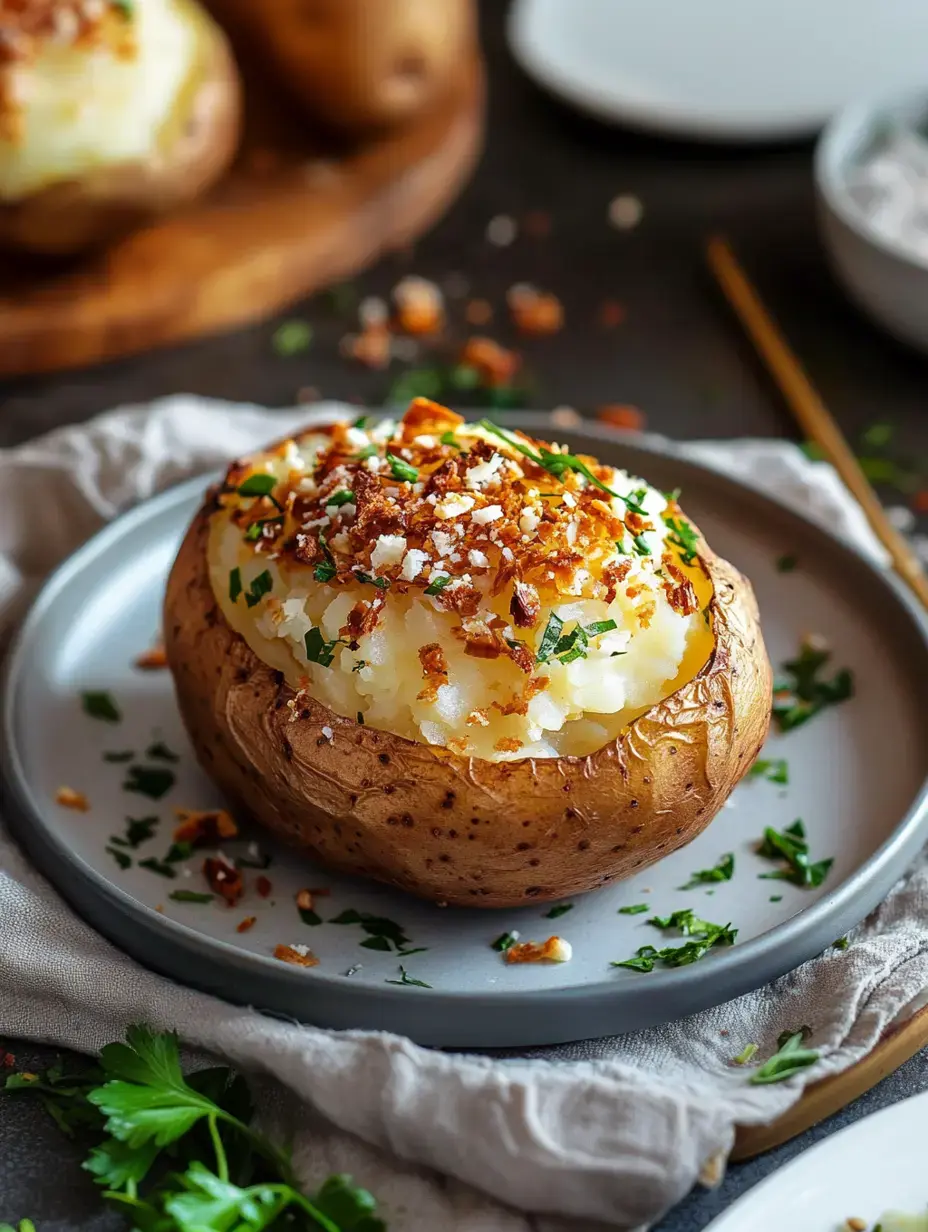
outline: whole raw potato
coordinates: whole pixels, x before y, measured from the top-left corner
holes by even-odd
[[[634,874],[692,840],[706,827],[756,757],[768,731],[772,678],[750,584],[698,538],[698,568],[711,599],[693,618],[712,637],[708,657],[696,674],[585,756],[520,756],[504,760],[462,755],[449,748],[377,728],[348,702],[340,715],[280,669],[289,659],[278,634],[261,658],[232,623],[251,620],[266,600],[241,591],[239,578],[228,596],[228,572],[217,574],[217,526],[247,471],[242,463],[206,501],[187,533],[168,582],[163,628],[181,712],[202,766],[224,793],[282,839],[329,867],[379,880],[437,902],[484,907],[513,906],[583,892]],[[315,657],[327,682],[337,674],[336,649]],[[400,578],[387,593],[368,585],[374,608],[404,584]],[[269,522],[255,524],[259,531],[281,520],[269,504]],[[339,688],[359,679],[348,671]],[[462,658],[462,670],[479,660]]]
[[[475,16],[472,0],[213,0],[213,9],[220,17],[226,12],[241,30],[246,31],[279,80],[304,104],[309,114],[332,128],[354,135],[400,126],[429,107],[448,89],[458,67],[472,54],[475,40]]]

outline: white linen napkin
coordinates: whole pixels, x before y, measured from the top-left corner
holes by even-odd
[[[825,953],[768,987],[683,1021],[629,1036],[533,1050],[514,1060],[426,1050],[398,1037],[361,1031],[334,1033],[273,1019],[181,987],[140,967],[97,935],[65,906],[4,833],[0,824],[0,1033],[93,1052],[137,1020],[177,1030],[188,1044],[222,1055],[258,1079],[265,1116],[294,1135],[297,1165],[309,1184],[333,1170],[350,1171],[380,1197],[393,1232],[540,1232],[596,1220],[624,1228],[648,1225],[689,1190],[707,1165],[726,1156],[737,1125],[772,1121],[798,1099],[805,1081],[841,1071],[868,1053],[889,1024],[913,1011],[928,984],[928,869],[922,861],[854,934],[851,949]],[[0,635],[9,629],[50,569],[116,513],[185,477],[209,469],[312,420],[355,412],[339,405],[274,412],[181,396],[114,412],[0,454]],[[827,465],[812,463],[786,442],[740,441],[673,447],[785,498],[879,559],[881,553],[859,510]],[[812,1023],[823,1060],[809,1073],[777,1086],[751,1086],[730,1058],[749,1040],[767,1044],[795,1023]]]

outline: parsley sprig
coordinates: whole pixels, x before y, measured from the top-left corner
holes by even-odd
[[[734,872],[735,861],[733,853],[725,853],[712,868],[699,870],[692,873],[689,882],[679,889],[688,890],[703,884],[714,883],[731,880]]]
[[[245,1082],[226,1068],[204,1069],[186,1078],[181,1070],[177,1038],[139,1025],[128,1030],[126,1043],[110,1044],[102,1050],[99,1064],[70,1077],[58,1067],[41,1076],[14,1074],[7,1078],[5,1091],[35,1091],[66,1134],[93,1127],[104,1135],[83,1165],[103,1189],[103,1198],[126,1215],[135,1228],[174,1232],[255,1232],[286,1226],[298,1232],[387,1232],[372,1195],[344,1175],[331,1176],[314,1195],[304,1193],[298,1182],[288,1154],[252,1127],[252,1104]],[[170,1166],[160,1167],[163,1154]]]
[[[779,731],[786,732],[800,727],[825,708],[853,697],[853,676],[849,669],[840,669],[832,679],[825,679],[821,673],[831,659],[831,652],[808,639],[802,642],[798,656],[782,665],[784,679],[774,683],[773,717]]]

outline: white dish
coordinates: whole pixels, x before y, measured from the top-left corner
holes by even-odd
[[[840,108],[859,96],[923,84],[926,73],[925,48],[928,44],[928,5],[919,0],[718,0],[517,0],[510,19],[510,43],[518,61],[542,86],[598,118],[680,136],[721,141],[776,140],[812,135]]]
[[[879,1111],[818,1143],[752,1189],[709,1226],[705,1232],[845,1232],[847,1218],[863,1219],[870,1230],[886,1211],[903,1211],[909,1214],[924,1214],[928,1208],[928,1180],[924,1164],[924,1143],[928,1120],[928,1091]]]

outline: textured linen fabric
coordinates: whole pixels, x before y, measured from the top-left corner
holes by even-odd
[[[359,1031],[334,1033],[273,1019],[179,986],[142,968],[103,940],[69,910],[5,835],[0,821],[0,1033],[93,1052],[137,1020],[177,1030],[189,1046],[228,1058],[256,1080],[264,1117],[294,1140],[297,1162],[308,1183],[335,1169],[351,1171],[379,1195],[393,1232],[517,1232],[644,1227],[655,1220],[731,1149],[735,1124],[769,1122],[799,1098],[804,1082],[844,1069],[869,1052],[889,1024],[913,1011],[928,983],[928,868],[921,862],[857,931],[847,952],[829,951],[769,986],[725,1005],[647,1032],[502,1056],[455,1055],[419,1047],[400,1037]],[[340,406],[274,412],[177,396],[149,406],[123,409],[0,454],[0,631],[8,632],[49,569],[115,514],[180,479],[214,467],[310,420],[353,411]],[[779,494],[880,559],[880,552],[860,513],[831,471],[784,442],[743,441],[669,447]],[[730,1058],[752,1039],[770,1050],[782,1029],[810,1023],[823,1059],[810,1073],[779,1085],[752,1087]]]

